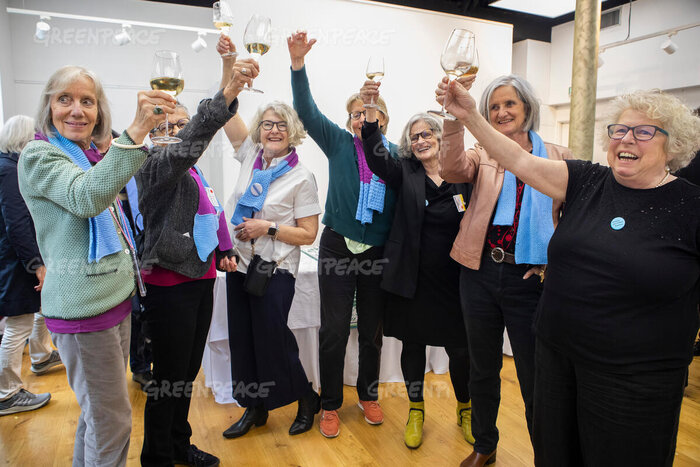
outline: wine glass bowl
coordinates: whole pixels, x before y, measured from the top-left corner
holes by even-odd
[[[230,28],[233,23],[233,14],[229,3],[224,0],[213,3],[213,22],[215,27],[221,31],[224,35],[229,36]],[[221,55],[224,56],[235,56],[238,54],[234,52],[227,52]]]
[[[370,56],[367,64],[366,71],[366,75],[367,79],[377,82],[381,81],[384,76],[385,70],[383,57],[374,56]],[[377,106],[374,102],[372,97],[370,103],[363,106],[366,108],[377,108]]]
[[[261,56],[269,51],[271,43],[271,22],[270,18],[260,15],[254,14],[249,21],[244,32],[244,44],[246,49],[253,58],[259,60]],[[255,88],[246,87],[242,89],[254,92],[263,93],[263,91]]]
[[[174,97],[181,93],[184,88],[184,81],[182,73],[182,68],[179,55],[175,52],[166,50],[160,50],[155,52],[151,75],[150,85],[152,89],[163,91]],[[173,144],[183,142],[180,138],[169,135],[168,122],[167,114],[165,120],[166,127],[164,135],[158,135],[151,137],[151,141],[160,144]]]
[[[463,29],[454,29],[451,34],[443,50],[440,62],[443,69],[450,81],[465,75],[474,74],[478,71],[478,54],[475,43],[475,36],[473,32]],[[446,112],[443,105],[440,111],[429,110],[429,113],[450,120],[455,120],[455,117]]]

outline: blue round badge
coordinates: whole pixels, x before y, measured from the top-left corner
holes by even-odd
[[[263,191],[263,188],[261,184],[256,182],[250,187],[250,191],[252,195],[256,196],[256,197],[261,195]]]
[[[425,203],[425,205],[428,206],[429,204],[428,200],[426,198]]]
[[[620,217],[615,217],[617,218],[612,219],[610,225],[613,230],[620,230],[625,226],[625,222],[624,218]]]

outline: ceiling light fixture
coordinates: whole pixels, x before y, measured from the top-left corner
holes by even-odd
[[[675,35],[675,31],[670,33],[669,32],[667,40],[662,43],[661,45],[661,49],[666,53],[670,55],[674,53],[679,49],[678,45],[671,40],[671,36]]]
[[[191,45],[192,50],[197,53],[207,48],[207,43],[204,37],[207,33],[201,31],[197,33],[197,38]]]
[[[123,24],[121,32],[114,36],[113,40],[116,45],[121,46],[128,45],[131,41],[131,37],[130,33],[131,29],[131,25],[127,24]]]
[[[40,16],[40,20],[36,23],[35,34],[35,38],[40,41],[45,39],[47,35],[51,28],[50,24],[46,21],[50,20],[50,17],[46,16]]]

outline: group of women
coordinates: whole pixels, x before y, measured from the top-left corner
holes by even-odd
[[[669,174],[688,164],[700,141],[700,120],[676,99],[659,92],[638,92],[618,99],[606,133],[609,167],[575,160],[566,148],[544,142],[537,132],[540,107],[528,82],[516,76],[500,77],[488,86],[478,107],[468,91],[476,76],[438,83],[435,96],[457,120],[441,122],[427,114],[415,114],[405,126],[398,146],[385,139],[389,115],[378,84],[368,80],[346,103],[348,118],[344,129],[327,118],[314,103],[303,59],[315,43],[301,31],[288,38],[294,106],[275,101],[260,108],[249,126],[238,116],[238,94],[261,72],[255,60],[223,56],[221,91],[200,103],[194,116],[163,91],[139,92],[135,118],[100,161],[91,166],[92,142],[111,130],[109,108],[99,78],[81,67],[62,67],[49,80],[43,92],[37,125],[39,132],[19,157],[19,187],[35,222],[38,247],[47,269],[42,292],[42,312],[81,408],[73,465],[125,465],[132,420],[125,379],[132,295],[145,287],[145,318],[152,343],[154,380],[145,407],[142,464],[216,466],[220,460],[190,443],[192,429],[187,421],[192,383],[199,369],[212,312],[212,291],[217,269],[226,272],[233,391],[245,413],[222,434],[232,439],[266,423],[270,410],[298,401],[298,413],[289,430],[292,436],[310,430],[319,411],[321,435],[331,438],[340,435],[339,409],[343,402],[343,366],[353,303],[357,306],[359,339],[358,406],[371,426],[384,422],[377,394],[382,335],[395,336],[403,342],[401,364],[409,400],[404,443],[417,449],[423,440],[425,345],[447,348],[461,436],[475,448],[461,465],[480,466],[495,463],[503,330],[508,329],[537,465],[668,465],[672,463],[683,389],[698,324],[697,304],[700,275],[700,188]],[[321,394],[314,392],[299,359],[297,343],[287,324],[302,245],[315,242],[321,211],[314,176],[300,161],[298,146],[308,133],[328,158],[329,180],[319,254]],[[224,128],[242,168],[226,213],[196,163],[217,131]],[[116,195],[135,176],[144,229],[139,271],[134,238]],[[145,148],[141,142],[166,116],[182,144]],[[351,261],[373,263],[372,273],[333,266]],[[236,48],[222,35],[216,48],[222,55]],[[480,143],[464,149],[465,127]]]

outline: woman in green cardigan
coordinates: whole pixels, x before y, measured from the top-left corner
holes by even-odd
[[[296,32],[288,40],[292,71],[291,76],[294,106],[309,134],[328,157],[329,177],[327,198],[323,220],[324,228],[320,242],[318,275],[321,300],[321,327],[319,333],[319,350],[322,411],[320,430],[325,437],[336,437],[339,433],[339,421],[337,411],[343,402],[343,369],[353,302],[355,295],[358,318],[359,348],[359,365],[357,383],[358,403],[368,423],[375,425],[383,423],[383,413],[377,401],[385,294],[380,288],[384,260],[383,247],[389,233],[397,194],[367,168],[361,141],[361,132],[365,111],[359,94],[351,95],[346,104],[348,118],[345,130],[331,121],[316,107],[311,94],[303,59],[316,41],[307,39],[306,32]],[[380,129],[385,133],[389,118],[384,100],[378,100]],[[397,147],[383,138],[383,142],[393,157],[397,157]]]

